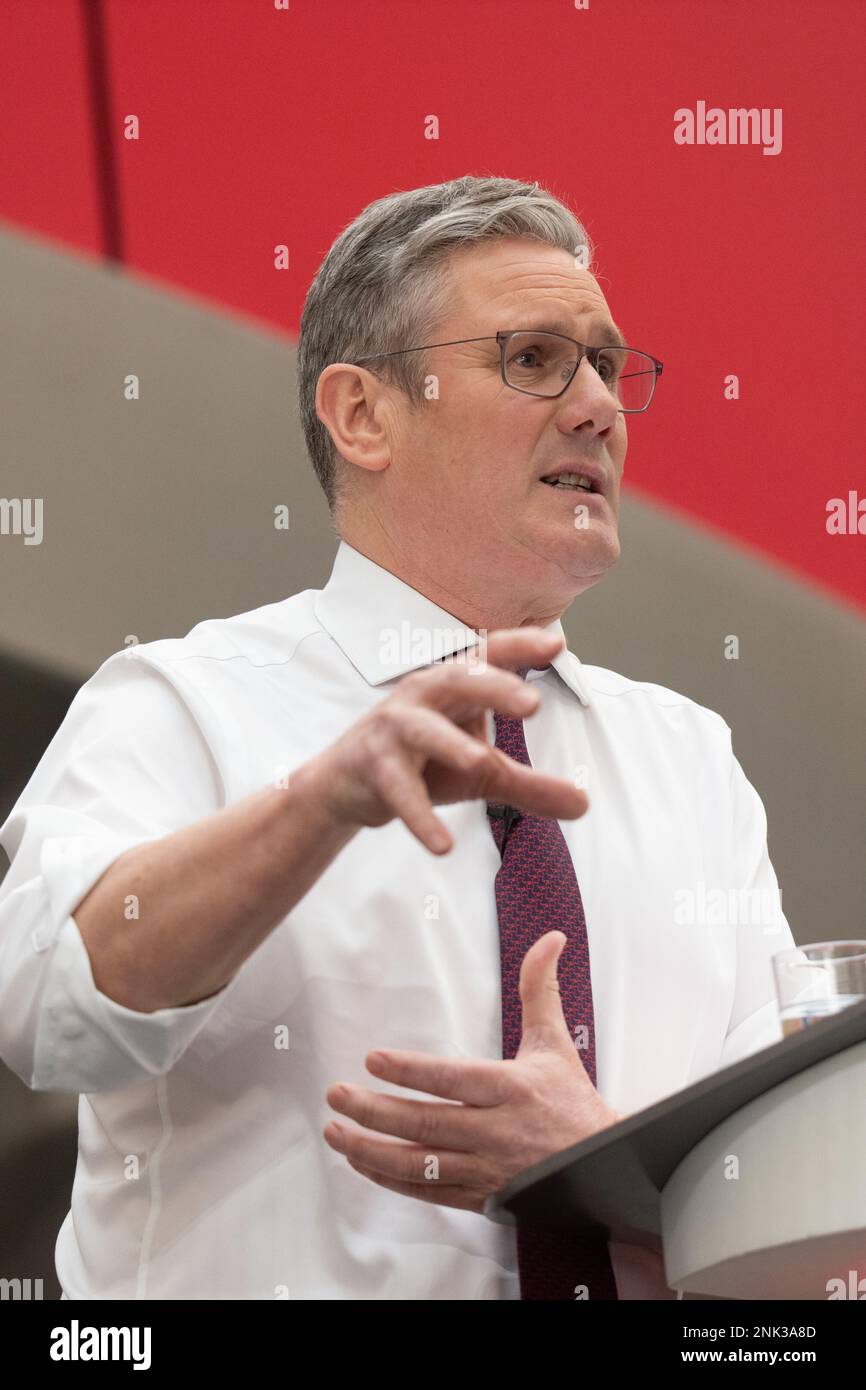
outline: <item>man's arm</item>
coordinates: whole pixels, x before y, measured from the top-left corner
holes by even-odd
[[[110,658],[79,694],[0,833],[11,866],[0,888],[0,1056],[33,1089],[108,1091],[169,1070],[204,1027],[244,961],[304,896],[358,828],[381,826],[398,817],[431,853],[447,853],[452,836],[433,808],[441,804],[491,797],[545,816],[576,817],[586,809],[586,795],[569,782],[517,764],[488,743],[491,708],[512,716],[531,714],[539,699],[511,670],[549,659],[562,643],[535,628],[490,636],[486,662],[454,663],[411,674],[324,751],[289,775],[287,787],[266,787],[227,807],[219,758],[206,733],[207,705],[197,714],[179,676],[140,653],[138,659]]]
[[[450,837],[432,809],[436,803],[496,795],[527,810],[568,817],[583,814],[587,798],[571,784],[521,766],[488,745],[484,715],[492,706],[508,714],[531,713],[539,699],[518,677],[493,665],[493,656],[519,664],[525,651],[537,659],[562,643],[534,628],[490,637],[486,669],[470,670],[464,665],[439,666],[404,678],[396,689],[322,753],[290,775],[287,788],[267,788],[207,818],[120,855],[73,911],[99,990],[129,1008],[144,1013],[203,1001],[225,986],[255,949],[309,890],[348,841],[362,826],[381,826],[398,816],[434,852],[448,849]],[[139,901],[139,918],[129,924],[122,909],[131,894]]]
[[[313,764],[304,765],[291,776],[288,787],[261,790],[228,808],[154,842],[132,848],[117,858],[72,913],[90,957],[94,983],[101,992],[130,1009],[144,1013],[199,1002],[223,988],[266,936],[305,895],[358,828],[338,823],[324,810],[317,792]],[[140,916],[131,922],[124,917],[124,905],[130,894],[138,899]]]

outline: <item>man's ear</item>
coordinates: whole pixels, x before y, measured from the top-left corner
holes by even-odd
[[[325,368],[318,378],[315,401],[317,416],[328,431],[338,453],[348,462],[371,471],[380,471],[388,466],[391,455],[387,423],[388,401],[384,384],[362,367],[344,363],[332,363]]]

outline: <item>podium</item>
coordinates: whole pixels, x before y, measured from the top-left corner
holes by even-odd
[[[866,1004],[865,1000],[760,1050],[520,1173],[486,1202],[485,1213],[494,1220],[544,1225],[579,1232],[591,1229],[609,1239],[647,1246],[662,1253],[669,1287],[699,1296],[741,1300],[816,1300],[866,1298]]]

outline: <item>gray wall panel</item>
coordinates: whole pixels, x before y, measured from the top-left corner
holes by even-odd
[[[135,280],[10,231],[0,235],[0,274],[6,287],[6,332],[0,340],[3,495],[45,497],[43,545],[26,547],[21,537],[0,537],[0,647],[81,681],[132,632],[142,640],[183,633],[202,618],[239,612],[325,581],[337,543],[322,496],[304,453],[296,411],[293,349],[279,336],[148,282]],[[599,585],[576,601],[564,620],[571,644],[582,660],[671,687],[721,712],[733,729],[735,750],[767,806],[771,852],[797,939],[866,933],[866,860],[864,833],[866,802],[866,622],[855,612],[739,548],[629,492],[622,508],[623,558]],[[142,400],[124,402],[122,380],[132,370],[142,378]],[[290,531],[274,531],[273,507],[290,506]],[[728,633],[740,637],[739,660],[723,658]]]

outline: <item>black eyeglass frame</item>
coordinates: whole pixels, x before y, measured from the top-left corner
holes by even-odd
[[[500,346],[500,367],[503,384],[510,389],[542,399],[557,399],[568,389],[584,358],[588,358],[593,369],[597,371],[599,354],[612,348],[637,353],[652,362],[654,372],[649,398],[645,406],[638,408],[616,407],[620,413],[642,413],[647,410],[653,398],[658,377],[662,374],[664,364],[647,352],[617,343],[607,344],[597,347],[581,343],[565,335],[544,330],[518,329],[520,330],[501,331],[496,334],[419,346],[382,353],[366,355],[349,365],[361,365],[371,360],[452,345],[495,340]],[[531,391],[515,386],[506,377],[506,353],[508,343],[513,336],[534,332],[544,336],[559,338],[570,343],[578,349],[578,357],[572,372],[560,391],[552,394]]]

